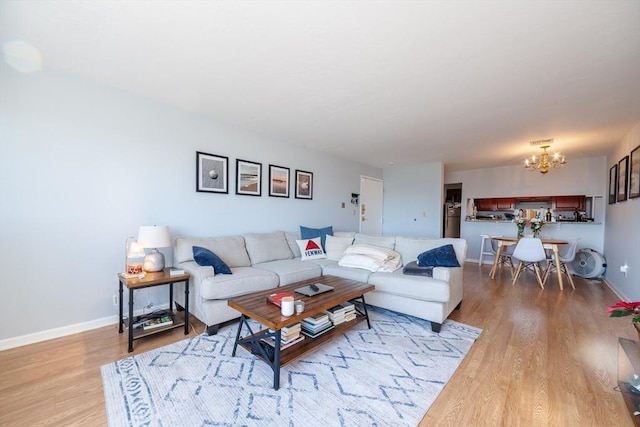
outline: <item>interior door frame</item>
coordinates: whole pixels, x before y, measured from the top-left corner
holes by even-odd
[[[362,233],[362,229],[363,217],[366,217],[366,211],[364,214],[363,211],[368,204],[368,211],[372,212],[372,203],[377,203],[374,207],[374,211],[377,210],[380,216],[379,220],[376,219],[378,226],[376,233],[367,232],[367,234],[382,236],[383,232],[383,208],[384,206],[383,201],[384,197],[383,186],[383,181],[382,179],[361,175],[360,180],[360,203],[358,215],[358,230]],[[363,185],[364,180],[372,182],[379,183],[379,193],[372,194],[368,194]]]

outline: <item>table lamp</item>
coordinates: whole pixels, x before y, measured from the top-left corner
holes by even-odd
[[[145,256],[144,248],[131,236],[126,239],[125,244],[125,269],[122,275],[126,278],[132,278],[143,272],[143,259]]]
[[[147,272],[157,272],[163,270],[165,266],[165,258],[163,254],[156,249],[158,248],[171,246],[169,230],[168,226],[153,226],[140,226],[138,236],[138,241],[144,248],[152,250],[145,256],[143,268]]]

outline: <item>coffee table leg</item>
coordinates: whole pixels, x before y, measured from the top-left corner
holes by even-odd
[[[364,295],[362,295],[361,298],[363,304],[363,308],[365,316],[367,321],[368,329],[371,329],[370,319],[369,318],[366,306]]]
[[[235,357],[236,351],[239,341],[242,328],[245,321],[245,316],[246,315],[242,314],[240,320],[240,321],[237,332],[232,353],[232,356]]]
[[[280,375],[280,351],[281,333],[281,329],[276,330],[274,339],[276,344],[274,347],[274,358],[273,362],[274,380],[274,389],[277,390],[279,389]]]

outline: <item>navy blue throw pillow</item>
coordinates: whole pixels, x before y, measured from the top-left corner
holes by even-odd
[[[448,244],[425,252],[418,255],[418,266],[423,267],[431,266],[436,267],[461,267],[457,259],[453,245]]]
[[[205,248],[197,246],[193,246],[193,251],[194,259],[198,265],[203,266],[212,266],[216,274],[232,274],[231,270],[226,263],[219,258],[216,254],[209,250]]]
[[[324,251],[326,252],[325,243],[327,235],[333,235],[333,227],[331,226],[326,227],[318,229],[311,228],[300,226],[301,239],[303,240],[312,239],[317,237],[321,237],[321,244]]]

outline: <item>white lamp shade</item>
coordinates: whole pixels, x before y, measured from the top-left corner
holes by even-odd
[[[144,248],[138,242],[134,241],[135,242],[132,242],[128,249],[127,258],[131,259],[140,258],[144,257],[145,255]]]
[[[169,230],[168,226],[157,226],[140,226],[137,241],[145,248],[159,248],[172,246],[171,245]]]

